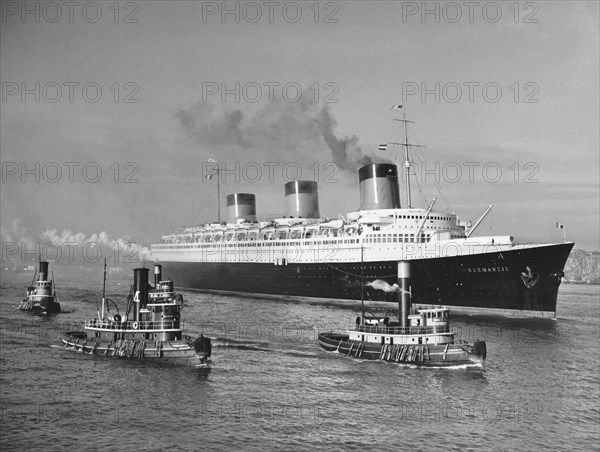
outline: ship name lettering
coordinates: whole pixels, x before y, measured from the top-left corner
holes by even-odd
[[[501,266],[499,267],[481,267],[467,268],[467,271],[472,273],[493,272],[507,272],[509,271],[507,266]]]

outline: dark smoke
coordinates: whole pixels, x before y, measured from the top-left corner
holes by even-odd
[[[339,168],[354,172],[361,166],[372,163],[376,163],[374,158],[364,155],[362,150],[357,144],[358,138],[355,134],[351,137],[337,138],[333,132],[337,124],[334,118],[333,118],[327,105],[324,105],[319,112],[319,116],[317,120],[321,133],[326,143],[330,150],[333,161]]]
[[[245,115],[240,109],[229,112],[215,113],[215,108],[208,104],[198,103],[187,110],[179,109],[176,115],[184,132],[200,145],[213,146],[236,146],[241,150],[267,153],[272,160],[295,160],[301,157],[308,159],[319,159],[324,150],[328,150],[332,160],[340,169],[353,173],[362,165],[385,161],[364,154],[358,143],[359,139],[356,135],[339,138],[334,132],[337,124],[327,104],[317,104],[310,100],[301,100],[295,104],[280,99],[276,99],[251,115]]]
[[[227,144],[234,144],[243,147],[251,146],[251,143],[244,141],[244,132],[241,128],[242,121],[244,116],[242,110],[237,110],[225,113],[219,118],[211,118],[213,109],[206,104],[198,103],[189,110],[184,110],[180,108],[176,114],[182,127],[188,135],[200,142],[210,145]]]

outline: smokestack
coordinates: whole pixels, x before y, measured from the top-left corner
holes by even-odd
[[[401,300],[400,305],[400,318],[402,327],[409,327],[408,317],[410,310],[411,301],[410,288],[410,265],[408,261],[398,261],[398,284],[400,287]]]
[[[45,261],[40,261],[39,264],[39,281],[47,281],[48,279],[48,271],[49,263]]]
[[[391,209],[401,208],[398,181],[398,170],[396,165],[392,164],[369,164],[359,168],[360,210]]]
[[[154,286],[155,290],[158,290],[159,286],[159,284],[162,278],[161,265],[157,264],[155,264],[154,269]]]
[[[316,219],[320,218],[317,182],[311,181],[293,181],[285,184],[285,217],[313,218]]]
[[[227,196],[228,219],[229,223],[236,223],[238,219],[244,219],[252,222],[256,221],[256,202],[254,194],[244,193],[235,193]]]
[[[133,311],[134,316],[133,321],[140,321],[140,309],[145,308],[147,304],[148,298],[148,277],[149,269],[145,268],[135,268],[134,270],[134,313]]]

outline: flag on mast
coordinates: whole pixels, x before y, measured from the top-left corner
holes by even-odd
[[[403,105],[396,105],[392,106],[391,110],[399,110],[403,108]]]
[[[215,172],[214,173],[206,174],[205,177],[206,180],[212,180],[212,179],[214,175],[219,173],[219,169],[217,164],[217,168]],[[208,161],[209,163],[218,164],[218,162],[216,159],[210,158]]]
[[[556,226],[556,228],[559,229],[564,229],[564,226],[566,226],[562,223],[558,223],[557,221]]]

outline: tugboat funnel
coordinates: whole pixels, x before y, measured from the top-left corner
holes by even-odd
[[[39,264],[39,281],[47,281],[48,279],[48,273],[49,263],[46,261],[40,261]]]
[[[159,284],[162,279],[162,266],[158,264],[155,264],[154,269],[154,287],[156,291],[159,287]]]
[[[149,269],[145,268],[134,268],[134,302],[133,321],[140,321],[140,310],[146,307],[148,300],[148,277]]]
[[[411,301],[410,280],[410,265],[408,261],[398,261],[398,284],[400,288],[400,295],[401,299],[400,306],[400,318],[402,327],[408,327],[409,325],[408,318],[410,310]]]

